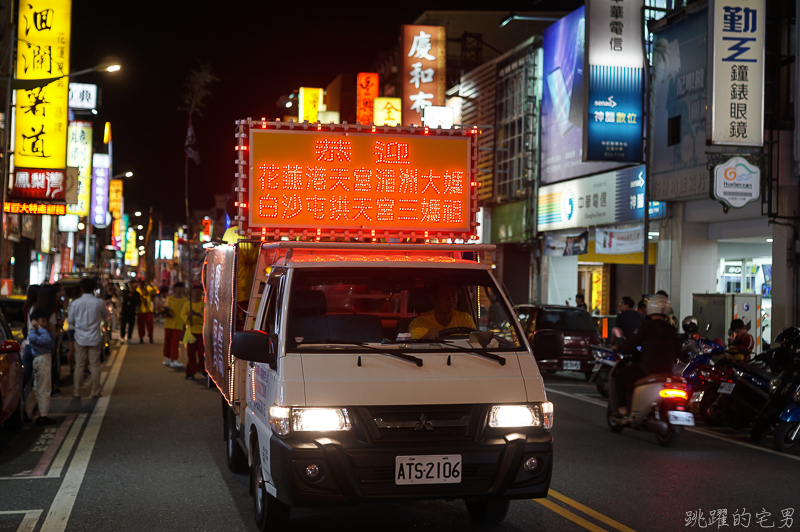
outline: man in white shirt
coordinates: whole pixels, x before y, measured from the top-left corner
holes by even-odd
[[[84,375],[83,371],[77,368],[83,368],[85,360],[88,357],[92,388],[91,394],[92,398],[100,398],[100,356],[103,345],[103,338],[102,321],[109,319],[109,313],[103,301],[93,295],[96,283],[95,278],[85,278],[80,281],[80,286],[83,293],[81,297],[74,299],[70,304],[68,312],[68,323],[71,329],[75,329],[75,364],[76,370],[73,374],[74,383],[73,398],[80,398]]]

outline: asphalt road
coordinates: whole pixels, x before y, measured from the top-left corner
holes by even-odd
[[[73,401],[67,380],[61,382],[63,397],[54,399],[52,416],[60,423],[51,429],[27,426],[21,431],[0,434],[0,531],[72,531],[255,530],[247,475],[234,475],[226,467],[219,394],[205,386],[205,380],[185,381],[182,371],[162,366],[161,330],[157,324],[156,344],[122,346],[103,366],[104,389],[102,399]],[[746,530],[767,528],[800,530],[800,453],[785,455],[773,452],[769,441],[753,446],[745,433],[698,427],[682,434],[674,448],[661,448],[651,434],[627,430],[613,435],[605,424],[604,403],[582,377],[562,373],[546,377],[550,400],[555,403],[555,467],[550,496],[544,501],[513,501],[508,517],[497,531],[667,531],[706,527],[730,530]],[[336,509],[295,509],[289,530],[472,530],[462,501],[432,501],[415,503],[368,505]],[[724,525],[713,519],[724,511]]]

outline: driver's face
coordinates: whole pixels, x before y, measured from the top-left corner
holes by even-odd
[[[455,309],[458,299],[458,294],[456,286],[447,285],[438,287],[436,294],[434,298],[434,303],[437,310],[449,312]]]

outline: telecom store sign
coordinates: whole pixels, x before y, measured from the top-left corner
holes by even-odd
[[[587,33],[586,37],[588,85],[583,145],[584,161],[637,162],[642,161],[643,139],[643,71],[644,59],[642,35],[643,27],[642,12],[643,0],[596,0],[587,3]]]
[[[710,4],[709,31],[713,44],[710,48],[711,79],[710,136],[712,144],[751,146],[763,146],[764,36],[766,17],[764,0],[712,0]]]

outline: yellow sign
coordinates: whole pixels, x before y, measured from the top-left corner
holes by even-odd
[[[69,78],[64,77],[45,86],[29,90],[17,90],[16,104],[15,167],[50,169],[64,169],[66,165]],[[16,79],[29,80],[44,79],[63,76],[69,73],[69,50],[71,26],[71,0],[30,0],[19,4],[19,40],[17,50]]]
[[[87,121],[74,121],[69,124],[68,137],[67,166],[78,167],[77,204],[67,206],[67,213],[82,216],[89,216],[91,193],[92,151],[92,123]]]
[[[306,121],[311,122],[317,122],[318,118],[318,113],[323,102],[323,89],[319,88],[314,88],[300,87],[299,92],[299,113],[298,118],[300,122]]]
[[[374,99],[373,104],[373,121],[375,126],[394,126],[402,124],[402,100],[398,98],[379,97]]]
[[[124,259],[125,263],[132,266],[138,266],[138,256],[139,258],[137,243],[137,235],[135,230],[131,228],[128,228]]]
[[[121,218],[123,191],[123,181],[120,179],[115,179],[110,181],[109,188],[109,210],[116,221]],[[114,236],[119,236],[115,234]]]

